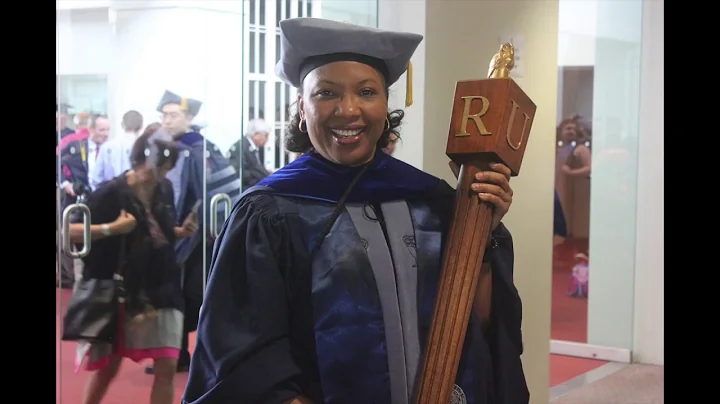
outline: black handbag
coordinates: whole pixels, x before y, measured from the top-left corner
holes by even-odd
[[[112,279],[81,279],[69,301],[63,321],[62,341],[82,341],[112,343],[115,339],[118,331],[119,305],[124,302],[125,296],[123,273],[125,262],[125,243],[126,237],[125,235],[121,236],[121,246],[116,269]]]

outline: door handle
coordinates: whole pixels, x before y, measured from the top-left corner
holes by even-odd
[[[62,241],[63,249],[71,258],[81,258],[85,257],[89,254],[91,247],[91,213],[89,208],[87,205],[80,203],[75,203],[64,209],[62,216]],[[69,235],[70,231],[71,219],[70,217],[75,210],[77,210],[81,212],[83,216],[83,248],[77,252],[73,251],[72,244]]]
[[[221,228],[221,223],[218,218],[218,206],[221,201],[226,202],[225,212],[222,222],[223,223],[228,219],[230,211],[232,207],[232,201],[228,194],[224,193],[218,193],[211,198],[210,227],[210,232],[211,236],[215,239],[219,236],[219,232]]]

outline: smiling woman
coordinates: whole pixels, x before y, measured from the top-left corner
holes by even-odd
[[[320,19],[302,18],[280,21],[282,50],[275,72],[286,83],[298,89],[297,112],[290,126],[289,151],[305,153],[242,194],[217,241],[198,330],[197,342],[183,403],[192,404],[228,402],[267,404],[321,404],[410,403],[435,304],[443,247],[454,205],[454,190],[446,183],[382,152],[402,119],[403,111],[388,112],[387,88],[403,75],[422,37],[416,34],[386,31]],[[484,255],[496,273],[492,309],[493,327],[487,328],[478,313],[470,322],[454,391],[468,404],[490,404],[496,402],[528,403],[528,395],[521,363],[520,303],[512,279],[512,240],[500,220],[512,203],[508,168],[498,165],[476,177],[475,189],[481,199],[494,205],[494,240]],[[493,363],[504,363],[494,371]]]
[[[298,96],[298,111],[290,121],[286,138],[286,149],[291,152],[304,153],[314,150],[328,160],[345,165],[359,165],[370,160],[376,148],[383,148],[387,146],[391,136],[399,137],[397,130],[405,114],[402,110],[388,111],[388,84],[383,74],[379,63],[365,56],[365,62],[345,60],[340,60],[321,65],[306,75]],[[306,62],[309,66],[322,62],[323,58],[317,58],[321,60]],[[324,60],[333,60],[325,56]],[[307,127],[309,121],[313,127]]]

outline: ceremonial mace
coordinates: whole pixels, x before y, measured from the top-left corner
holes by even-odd
[[[493,206],[481,201],[471,187],[476,173],[488,170],[491,163],[503,163],[511,169],[513,177],[518,175],[537,106],[508,74],[515,67],[514,46],[505,42],[491,60],[487,79],[457,82],[452,111],[446,154],[460,167],[456,192],[456,200],[453,219],[443,258],[443,267],[427,345],[425,351],[415,403],[422,404],[464,403],[463,390],[455,385],[462,350],[472,309],[474,305],[482,323],[491,322],[492,270],[481,273],[484,252],[489,240]]]

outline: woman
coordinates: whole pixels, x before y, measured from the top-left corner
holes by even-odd
[[[115,345],[81,342],[78,347],[79,367],[84,360],[86,369],[95,371],[87,383],[83,404],[99,404],[118,371],[122,358],[129,358],[136,362],[153,358],[156,371],[150,399],[151,404],[173,404],[174,388],[173,380],[180,346],[183,317],[180,287],[181,272],[175,263],[173,246],[176,239],[189,236],[197,227],[197,218],[191,215],[181,227],[174,227],[174,212],[171,186],[164,178],[177,161],[178,152],[169,135],[148,130],[134,142],[131,153],[132,169],[110,181],[89,196],[87,204],[92,213],[91,220],[92,249],[84,261],[83,278],[110,279],[120,264],[123,270],[127,301],[120,308],[118,335]],[[70,236],[73,242],[82,243],[83,224],[75,223],[70,226]]]
[[[583,125],[579,116],[564,119],[557,128],[557,142],[555,188],[558,195],[566,223],[567,234],[576,237],[587,238],[589,230],[590,185],[591,157],[591,150],[585,143],[590,141],[590,136],[587,130]],[[556,215],[556,223],[559,220]]]
[[[272,404],[291,403],[371,404],[410,403],[421,356],[428,334],[441,268],[442,244],[452,218],[454,191],[444,182],[395,159],[381,151],[402,121],[403,111],[388,112],[388,87],[401,77],[422,37],[416,34],[396,33],[319,19],[303,18],[281,21],[282,53],[275,72],[287,83],[298,88],[297,113],[290,123],[287,150],[304,154],[245,193],[237,203],[217,242],[184,399],[189,404],[232,403]],[[512,240],[500,221],[512,202],[508,167],[494,165],[494,171],[482,172],[473,188],[482,200],[495,205],[493,241],[486,254],[494,268],[491,323],[483,325],[476,314],[470,321],[455,389],[471,404],[528,403],[528,394],[521,364],[520,303],[512,279]]]

